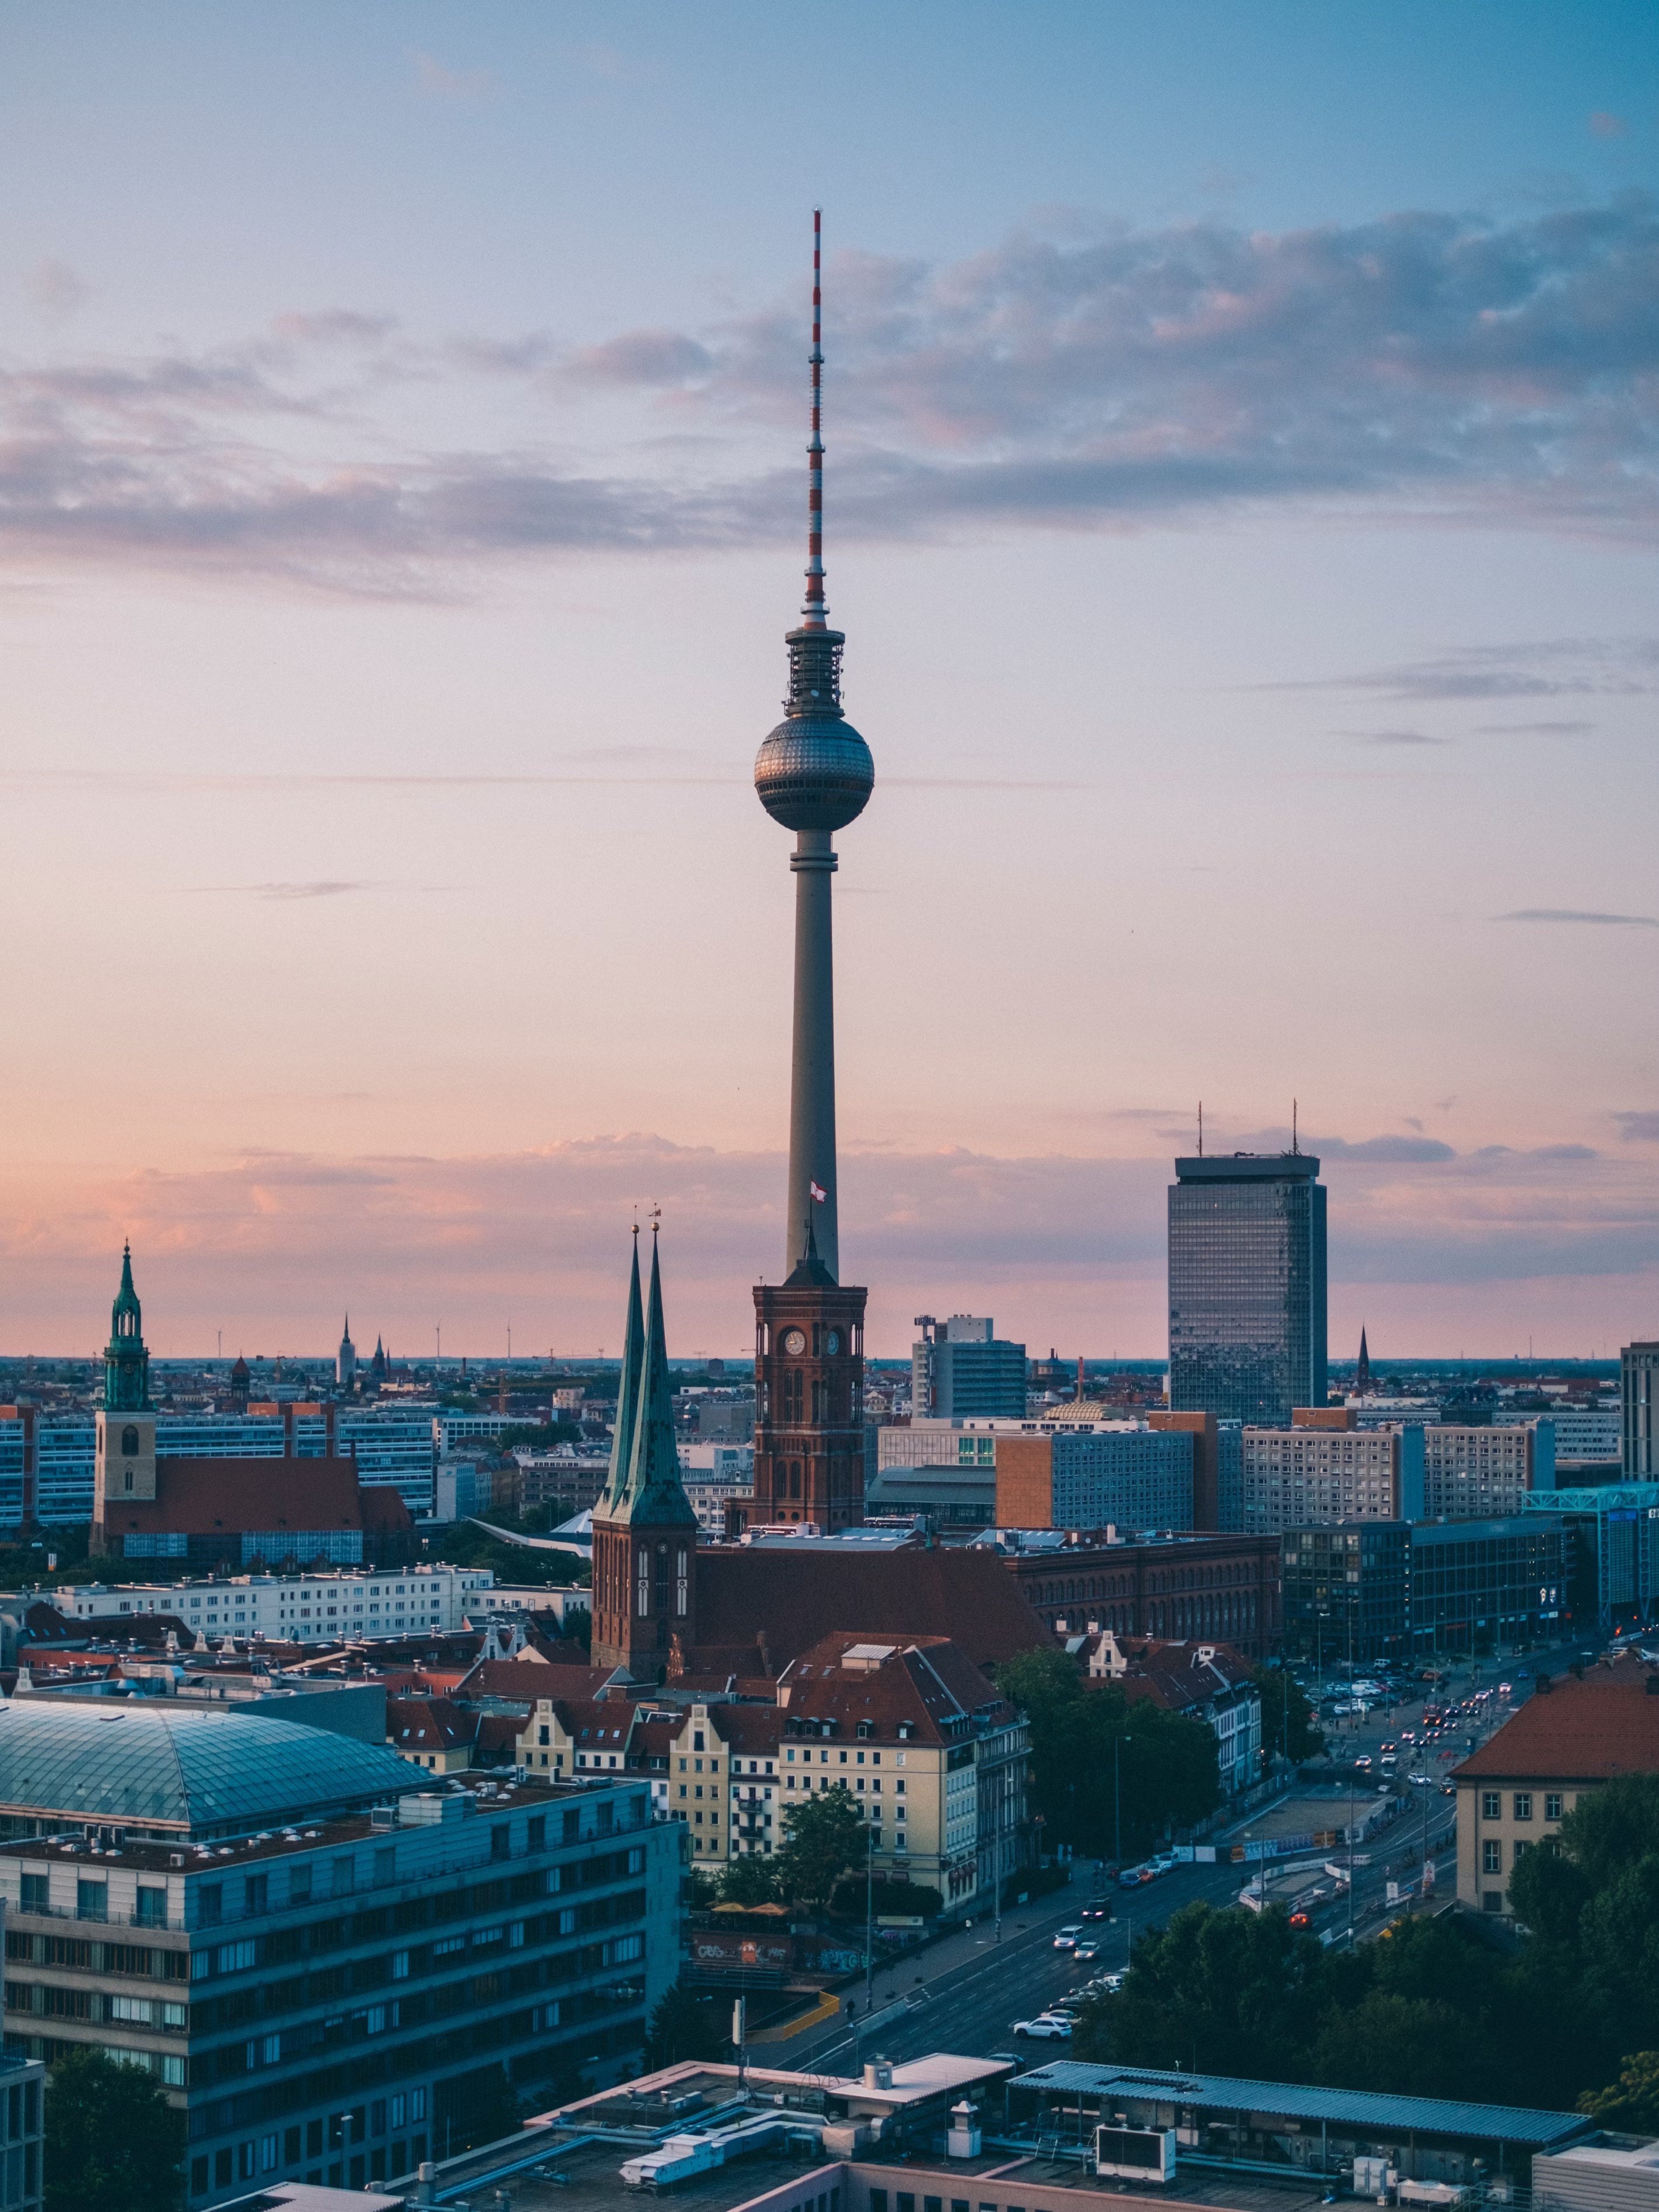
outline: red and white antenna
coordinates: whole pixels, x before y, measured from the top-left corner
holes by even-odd
[[[823,550],[823,446],[821,426],[823,349],[821,334],[821,209],[814,209],[814,231],[812,308],[812,344],[811,356],[811,438],[809,447],[809,554],[803,617],[806,628],[824,629],[827,625]]]

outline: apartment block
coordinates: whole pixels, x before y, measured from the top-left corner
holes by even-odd
[[[1417,1427],[1360,1431],[1336,1408],[1328,1420],[1322,1409],[1312,1409],[1320,1418],[1287,1429],[1243,1427],[1242,1440],[1242,1520],[1247,1532],[1273,1533],[1321,1523],[1424,1518],[1424,1431]]]
[[[1520,1513],[1532,1492],[1553,1492],[1556,1478],[1556,1429],[1551,1419],[1501,1426],[1427,1425],[1421,1431],[1424,1461],[1424,1515],[1432,1518],[1462,1519]]]

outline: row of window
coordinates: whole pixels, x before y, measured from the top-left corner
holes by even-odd
[[[1512,1817],[1516,1822],[1529,1821],[1534,1818],[1534,1792],[1516,1790],[1512,1795]],[[1482,1791],[1481,1814],[1484,1820],[1498,1820],[1503,1818],[1503,1792],[1497,1790]],[[1543,1818],[1547,1821],[1559,1821],[1563,1816],[1564,1796],[1559,1792],[1543,1793]]]

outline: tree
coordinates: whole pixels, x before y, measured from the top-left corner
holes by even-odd
[[[724,1903],[750,1905],[775,1902],[777,1897],[778,1884],[773,1859],[745,1854],[727,1863],[720,1880],[720,1899]]]
[[[88,2045],[54,2062],[45,2106],[45,2212],[174,2212],[182,2195],[185,2117],[170,2107],[159,2081],[140,2068],[114,2062],[102,2050]]]
[[[868,1886],[863,1875],[854,1873],[842,1877],[830,1899],[831,1910],[841,1916],[863,1918],[867,1902],[876,1916],[936,1917],[942,1909],[943,1899],[939,1890],[930,1886],[878,1875]]]
[[[843,1784],[787,1807],[784,1815],[786,1839],[775,1861],[780,1888],[785,1898],[821,1905],[830,1898],[838,1877],[851,1868],[863,1866],[869,1850],[866,1826]]]
[[[511,2086],[504,2067],[498,2063],[483,2068],[457,2083],[447,2084],[450,2124],[446,2134],[444,2156],[476,2146],[501,2141],[516,2133],[522,2123],[522,2106]]]
[[[1451,2081],[1468,2083],[1469,2070],[1469,2021],[1449,2003],[1374,1990],[1355,2008],[1328,2012],[1311,2050],[1310,2067],[1314,2080],[1325,2085],[1408,2095],[1444,2097]],[[1502,2097],[1502,2078],[1494,2067],[1493,2094]]]
[[[1146,1848],[1172,1826],[1188,1826],[1204,1817],[1220,1800],[1218,1759],[1214,1734],[1206,1723],[1165,1711],[1147,1697],[1131,1703],[1117,1684],[1086,1685],[1073,1660],[1051,1647],[1019,1654],[998,1670],[999,1688],[1026,1715],[1031,1739],[1032,1795],[1050,1844],[1069,1844],[1094,1856],[1109,1856],[1120,1835],[1127,1853]]]
[[[1324,1750],[1325,1737],[1314,1723],[1314,1708],[1295,1678],[1282,1668],[1262,1666],[1254,1668],[1251,1679],[1261,1696],[1261,1746],[1269,1753],[1283,1753],[1297,1765],[1317,1755]]]
[[[644,2061],[648,2072],[685,2061],[720,2062],[729,2054],[729,2002],[718,1995],[699,1991],[684,1977],[666,1991],[649,2016]]]
[[[1293,1931],[1282,1908],[1256,1912],[1194,1903],[1176,1911],[1163,1929],[1148,1930],[1138,1942],[1122,1992],[1091,2013],[1087,2034],[1074,2037],[1073,2055],[1152,2067],[1180,2066],[1256,2079],[1306,2080],[1306,2031],[1342,1984],[1342,1969],[1310,1935]]]
[[[1596,2119],[1604,2127],[1631,2133],[1647,2134],[1659,2133],[1659,2051],[1640,2051],[1626,2057],[1618,2081],[1598,2091],[1585,2091],[1578,2099],[1577,2110]]]

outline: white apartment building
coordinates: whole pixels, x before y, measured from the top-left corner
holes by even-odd
[[[1290,1528],[1363,1520],[1424,1519],[1424,1430],[1414,1426],[1369,1431],[1322,1425],[1281,1429],[1246,1426],[1243,1430],[1242,1527],[1246,1533],[1278,1533]]]
[[[48,1598],[69,1619],[98,1623],[118,1636],[123,1620],[143,1615],[170,1614],[202,1634],[304,1641],[459,1632],[494,1582],[490,1571],[440,1565],[384,1573],[355,1572],[295,1577],[249,1576],[112,1588],[96,1583],[64,1586]]]
[[[1618,1401],[1592,1406],[1560,1404],[1550,1416],[1554,1431],[1556,1462],[1605,1463],[1616,1471],[1620,1464],[1622,1410]]]
[[[1558,1428],[1552,1418],[1501,1426],[1431,1425],[1421,1431],[1424,1455],[1424,1517],[1456,1520],[1511,1516],[1522,1511],[1532,1492],[1554,1490]]]

